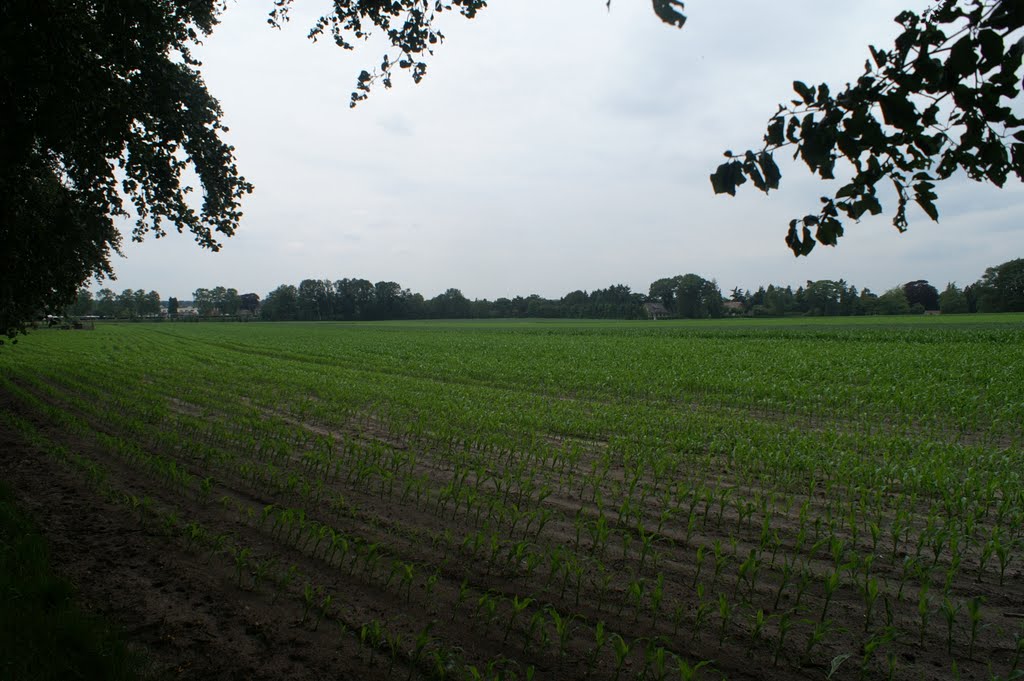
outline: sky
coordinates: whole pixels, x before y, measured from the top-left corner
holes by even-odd
[[[102,286],[151,290],[188,300],[196,288],[222,286],[260,294],[307,278],[389,280],[430,298],[454,286],[470,299],[537,294],[548,298],[622,283],[643,294],[655,279],[693,272],[717,281],[723,290],[837,278],[879,292],[918,278],[942,288],[947,282],[972,283],[989,267],[1024,255],[1024,191],[1018,181],[1001,190],[957,176],[939,186],[939,224],[914,207],[909,231],[901,236],[890,224],[895,197],[882,193],[885,214],[848,223],[837,248],[818,246],[809,257],[796,259],[783,242],[789,220],[817,211],[820,198],[839,187],[816,179],[785,153],[776,157],[783,174],[780,190],[767,197],[746,184],[735,198],[714,195],[708,178],[728,150],[758,149],[767,121],[792,94],[792,81],[827,82],[834,92],[861,75],[869,44],[888,47],[900,29],[891,19],[901,10],[927,7],[926,0],[686,2],[687,23],[681,30],[661,23],[645,0],[567,0],[494,0],[471,22],[453,13],[440,24],[447,39],[428,60],[427,77],[418,85],[401,73],[390,91],[378,86],[355,110],[347,106],[358,73],[379,63],[387,45],[371,41],[350,52],[305,38],[312,21],[332,3],[317,0],[295,3],[291,23],[278,31],[267,25],[270,0],[230,1],[218,27],[197,51],[207,87],[219,99],[240,170],[256,189],[244,202],[240,229],[216,254],[201,250],[187,234],[131,243],[126,222],[123,256],[113,258],[117,279]]]

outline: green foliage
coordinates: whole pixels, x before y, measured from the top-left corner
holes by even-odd
[[[908,302],[911,306],[920,305],[924,310],[935,311],[940,309],[939,302],[939,294],[937,290],[925,280],[916,280],[903,284],[903,289]]]
[[[954,282],[950,282],[939,296],[939,309],[942,314],[956,314],[965,313],[969,311],[967,298],[963,291]]]
[[[709,281],[698,275],[689,272],[689,274],[660,279],[651,284],[649,290],[649,298],[660,302],[677,316],[687,318],[721,317],[723,313],[723,300],[718,284],[713,280]]]
[[[226,288],[222,286],[218,286],[212,289],[200,288],[195,290],[193,297],[193,303],[199,315],[206,316],[215,314],[226,315],[236,315],[241,307],[241,298],[235,288]]]
[[[1024,259],[1018,258],[987,269],[980,280],[973,287],[972,293],[976,299],[978,311],[989,312],[1024,311]]]
[[[831,196],[823,197],[819,211],[791,221],[785,241],[795,255],[808,255],[817,243],[834,246],[844,232],[843,219],[859,220],[865,214],[878,215],[883,209],[877,191],[882,184],[893,186],[898,200],[892,224],[901,232],[908,228],[907,207],[912,200],[933,220],[938,220],[936,185],[961,169],[972,179],[1002,187],[1013,174],[1024,181],[1024,122],[1011,106],[1020,94],[1024,46],[1019,39],[1024,17],[1020,3],[1012,0],[945,0],[920,14],[904,10],[895,19],[904,29],[889,50],[872,47],[862,75],[834,96],[826,83],[815,87],[796,80],[793,85],[797,97],[780,107],[769,123],[762,148],[732,155],[710,176],[714,192],[732,194],[748,180],[765,194],[778,187],[780,176],[773,154],[790,146],[811,172],[824,180],[835,179],[837,160],[846,158],[853,176]]]
[[[880,295],[875,304],[875,310],[877,314],[896,315],[908,314],[910,311],[910,306],[904,289],[900,287],[895,287]]]

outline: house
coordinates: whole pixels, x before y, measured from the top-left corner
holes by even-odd
[[[671,316],[669,312],[662,303],[656,302],[648,302],[643,304],[643,307],[648,317],[654,320]]]
[[[745,306],[743,302],[739,301],[725,301],[723,304],[723,308],[726,314],[733,315],[742,315],[745,310]]]

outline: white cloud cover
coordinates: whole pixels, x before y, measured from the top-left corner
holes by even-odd
[[[756,146],[777,103],[790,98],[793,79],[840,86],[860,75],[868,44],[888,45],[899,30],[891,18],[903,7],[921,9],[925,0],[891,0],[687,3],[688,23],[681,31],[660,23],[647,0],[614,0],[609,13],[603,0],[495,0],[471,22],[452,15],[422,85],[400,76],[391,91],[378,88],[354,110],[347,105],[357,72],[378,63],[385,46],[371,42],[351,53],[304,39],[316,10],[329,10],[329,3],[297,3],[292,24],[277,32],[265,23],[271,2],[231,3],[214,34],[199,51],[206,83],[222,104],[241,170],[257,189],[245,202],[241,228],[216,255],[200,251],[186,235],[125,245],[111,288],[142,288],[187,299],[197,287],[222,285],[259,293],[306,278],[393,280],[428,297],[454,286],[473,299],[536,293],[549,297],[623,282],[641,293],[657,278],[690,272],[717,279],[724,289],[837,277],[878,291],[915,278],[970,283],[989,266],[1024,255],[1023,194],[1019,183],[1000,191],[957,178],[940,186],[940,224],[916,211],[908,234],[898,235],[885,215],[850,224],[837,249],[818,247],[809,258],[794,259],[782,241],[788,220],[814,210],[819,196],[832,191],[795,163],[783,163],[782,189],[768,198],[746,186],[736,199],[713,195],[708,178],[725,150]]]

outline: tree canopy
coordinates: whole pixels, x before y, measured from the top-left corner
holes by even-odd
[[[236,168],[233,150],[222,138],[221,108],[206,88],[190,48],[213,29],[223,4],[212,0],[174,3],[152,0],[115,4],[96,0],[8,0],[0,6],[0,199],[0,330],[11,336],[41,309],[61,306],[74,298],[79,285],[90,277],[112,276],[110,256],[122,242],[114,219],[135,216],[133,239],[164,235],[168,227],[192,233],[201,247],[217,251],[220,237],[231,237],[240,222],[240,199],[252,189]],[[194,172],[202,191],[202,200],[191,200],[186,172]]]

